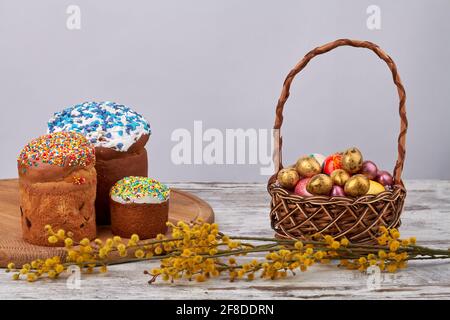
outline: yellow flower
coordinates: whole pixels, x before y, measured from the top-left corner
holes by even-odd
[[[385,251],[383,250],[379,250],[378,253],[379,258],[384,259],[388,256],[387,255]]]
[[[363,265],[363,264],[367,263],[367,259],[364,257],[360,257],[358,260],[359,264]]]
[[[386,244],[388,240],[386,236],[384,235],[380,236],[377,240],[378,240],[378,244],[380,245],[384,245]]]
[[[159,246],[157,246],[154,250],[155,254],[160,255],[163,251],[161,247]]]
[[[137,234],[133,234],[130,239],[132,241],[136,243],[139,242],[139,236]]]
[[[397,251],[400,245],[400,243],[396,240],[395,240],[391,242],[389,246],[390,251],[394,252]]]
[[[153,253],[149,252],[147,252],[145,257],[148,259],[152,258],[153,257]]]
[[[88,238],[84,238],[80,241],[80,245],[83,246],[88,246],[90,244],[90,240]]]
[[[334,240],[332,236],[328,235],[327,234],[324,238],[324,239],[327,244],[331,244]]]
[[[13,273],[12,279],[15,280],[19,280],[20,276],[20,274],[18,273],[14,274]]]
[[[367,257],[367,259],[371,260],[376,259],[376,256],[373,254],[369,254]]]
[[[404,246],[408,246],[410,243],[408,239],[404,239],[401,241],[401,245]]]
[[[337,241],[333,241],[331,244],[331,248],[334,249],[339,249],[340,247],[340,243]]]
[[[398,230],[394,228],[390,230],[390,235],[391,235],[393,239],[398,239],[400,236],[400,234]]]
[[[112,240],[113,240],[114,243],[120,243],[122,240],[120,236],[114,236]]]
[[[387,271],[391,273],[392,273],[396,272],[397,268],[397,265],[395,264],[389,264],[387,267]]]
[[[416,243],[416,238],[415,237],[411,237],[409,238],[410,244],[415,245]]]
[[[56,234],[57,237],[61,239],[64,239],[65,237],[65,231],[61,229],[59,229]]]
[[[64,241],[66,247],[71,247],[73,244],[73,240],[70,238],[66,238]]]
[[[106,265],[102,265],[99,269],[100,272],[102,273],[106,273],[107,271],[107,266]]]
[[[64,266],[61,264],[57,264],[55,267],[55,271],[58,273],[60,273],[64,271]]]
[[[300,250],[303,248],[303,243],[300,241],[295,242],[295,246],[294,244],[295,249]]]
[[[49,270],[47,274],[50,279],[52,279],[56,278],[57,274],[54,270]]]
[[[314,254],[314,258],[318,260],[320,260],[324,257],[324,253],[322,251],[318,251]]]
[[[236,259],[232,257],[230,258],[229,259],[229,263],[232,264],[236,264]]]
[[[189,249],[184,249],[182,253],[182,256],[186,257],[190,257],[192,254],[191,250]]]
[[[250,281],[254,280],[255,276],[254,273],[250,273],[248,274],[247,275],[247,279]]]
[[[125,245],[121,243],[122,244],[118,244],[117,249],[120,251],[125,251],[126,250],[126,246]]]
[[[214,255],[218,253],[218,250],[215,248],[209,250],[209,255]]]
[[[234,241],[232,241],[228,243],[228,246],[230,249],[234,249],[238,247],[239,243]]]
[[[58,242],[58,238],[54,235],[52,235],[48,237],[48,241],[50,244],[54,244]]]
[[[309,255],[313,254],[313,252],[314,252],[312,248],[307,248],[305,252],[305,253]]]
[[[143,250],[139,249],[135,251],[135,254],[136,258],[141,259],[145,256],[145,254]]]
[[[11,263],[8,264],[7,267],[9,270],[15,269],[15,264],[11,262]]]
[[[36,281],[37,279],[37,277],[35,273],[31,273],[27,274],[27,281],[32,282]]]
[[[343,246],[347,246],[349,244],[349,240],[347,238],[343,238],[342,240],[341,238],[340,244]]]
[[[203,282],[207,279],[206,278],[203,274],[200,274],[196,276],[195,279],[197,282]]]

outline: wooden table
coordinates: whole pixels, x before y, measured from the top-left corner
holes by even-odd
[[[382,275],[378,287],[370,285],[372,277],[355,271],[341,270],[332,265],[323,265],[315,266],[307,272],[282,280],[272,281],[268,280],[242,281],[231,283],[220,278],[203,283],[180,282],[175,284],[159,282],[150,286],[147,282],[148,278],[141,271],[157,266],[156,262],[149,263],[145,262],[112,266],[107,274],[82,275],[80,289],[71,289],[67,287],[65,280],[53,281],[46,280],[33,283],[10,281],[10,275],[0,271],[0,299],[194,299],[381,299],[407,298],[428,299],[450,298],[450,261],[417,262],[410,263],[408,268],[394,275],[390,274]],[[170,184],[175,187],[190,191],[208,201],[215,210],[216,220],[224,232],[235,235],[264,236],[272,236],[268,218],[269,197],[263,184],[236,184],[192,183],[190,184]],[[422,245],[444,248],[450,247],[450,181],[422,181],[407,181],[408,196],[401,229],[403,237],[415,236]]]

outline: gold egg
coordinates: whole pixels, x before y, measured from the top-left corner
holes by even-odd
[[[361,153],[357,148],[353,147],[353,148],[348,149],[343,153],[342,160],[342,165],[343,169],[352,174],[359,172],[361,170],[363,162],[363,158]]]
[[[293,168],[286,168],[279,171],[277,177],[278,181],[282,187],[283,187],[290,190],[294,188],[300,179],[299,175],[295,169]]]
[[[376,195],[382,192],[386,191],[385,187],[381,184],[375,181],[371,180],[369,180],[369,185],[370,183],[369,189],[367,193],[367,194]]]
[[[344,186],[350,177],[350,176],[345,170],[341,169],[337,169],[333,171],[332,172],[330,176],[334,184],[340,186]]]
[[[321,173],[321,167],[319,163],[315,158],[307,156],[298,159],[295,167],[299,175],[303,178],[307,177],[311,177],[317,174]]]
[[[346,195],[355,197],[364,195],[365,194],[369,191],[370,183],[369,184],[369,179],[365,176],[361,174],[357,174],[349,178],[344,187],[344,191]]]
[[[333,186],[333,184],[332,180],[328,175],[324,174],[317,174],[311,178],[306,187],[307,191],[312,194],[315,195],[329,195]]]

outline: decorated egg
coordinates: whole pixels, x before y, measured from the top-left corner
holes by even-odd
[[[324,174],[317,174],[311,178],[307,185],[307,191],[312,194],[315,195],[329,195],[333,185],[331,178],[328,175]]]
[[[363,158],[361,153],[357,148],[353,147],[353,148],[348,149],[343,153],[342,158],[342,168],[348,172],[352,174],[357,173],[361,170],[363,162]]]
[[[374,162],[370,161],[364,161],[362,165],[361,172],[361,174],[365,175],[369,180],[373,180],[376,179],[377,175],[378,169]]]
[[[342,169],[342,155],[338,153],[336,153],[325,158],[323,165],[323,173],[330,175],[333,171],[338,169]]]
[[[294,189],[295,194],[305,197],[308,197],[313,195],[307,191],[306,187],[311,178],[303,178],[302,180],[301,178],[295,187],[295,191]]]
[[[296,169],[300,177],[311,177],[321,172],[321,167],[319,163],[315,158],[307,156],[298,159],[296,163]]]
[[[309,156],[317,160],[317,161],[321,167],[322,167],[322,166],[324,162],[326,157],[324,155],[317,153],[312,153],[314,154],[310,154]]]
[[[369,180],[369,189],[367,192],[367,194],[376,195],[380,193],[385,191],[385,187],[381,184],[375,181],[371,180]]]
[[[384,186],[392,186],[393,184],[393,178],[391,174],[386,171],[378,171],[377,177],[376,178],[377,182],[378,182]]]
[[[370,186],[369,179],[365,176],[361,174],[357,174],[349,178],[344,187],[345,194],[349,196],[353,196],[355,197],[365,195],[368,191]]]
[[[335,184],[332,188],[331,192],[331,196],[333,197],[338,196],[345,196],[345,193],[343,187],[336,185]]]
[[[334,184],[338,186],[344,186],[347,181],[350,177],[350,176],[345,170],[341,169],[337,169],[333,171],[330,176]]]
[[[277,179],[280,185],[285,188],[291,190],[295,187],[299,180],[299,176],[296,170],[292,168],[286,168],[282,169],[278,172]]]

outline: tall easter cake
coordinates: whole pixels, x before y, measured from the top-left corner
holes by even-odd
[[[96,154],[96,167],[98,180],[96,206],[97,224],[110,224],[109,192],[114,183],[126,176],[147,176],[148,172],[147,152],[145,146],[151,134],[150,124],[142,116],[126,106],[110,102],[86,102],[65,109],[61,112],[55,113],[48,123],[48,132],[73,131],[83,134],[95,146]]]
[[[45,225],[51,225],[55,230],[62,229],[72,232],[74,239],[79,240],[83,238],[93,239],[96,235],[95,208],[96,187],[95,152],[94,146],[80,134],[72,132],[59,132],[41,136],[33,140],[23,148],[17,160],[18,164],[21,216],[23,237],[27,242],[38,245],[48,246],[48,236],[45,230]]]
[[[111,190],[110,198],[111,212],[111,227],[113,234],[129,238],[133,234],[138,234],[141,239],[146,239],[154,237],[160,233],[164,234],[167,230],[166,224],[168,220],[170,190],[167,186],[151,178],[130,176],[118,181]]]

